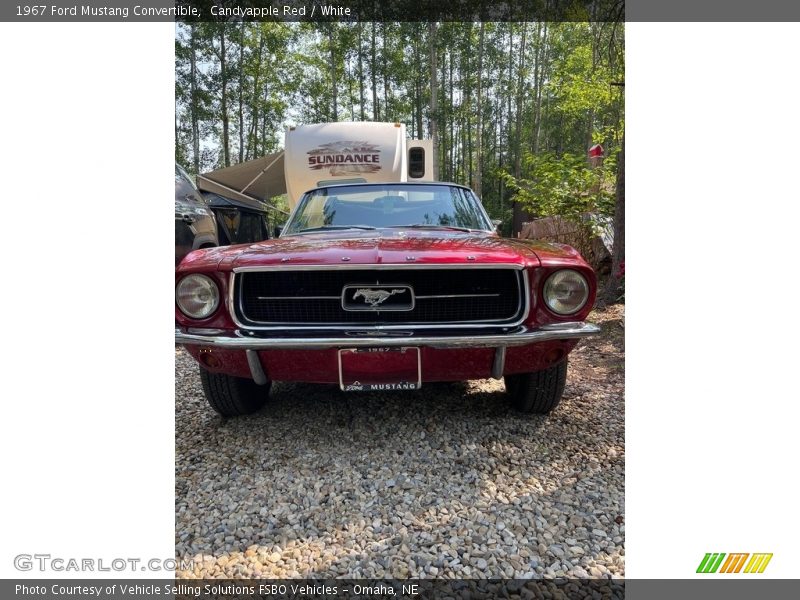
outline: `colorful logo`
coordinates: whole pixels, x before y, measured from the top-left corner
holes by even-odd
[[[771,559],[773,555],[772,553],[734,553],[730,554],[720,553],[706,553],[696,571],[698,573],[763,573]]]
[[[381,170],[379,146],[365,141],[340,141],[323,144],[307,153],[309,155],[308,162],[309,168],[313,170],[321,170],[329,167],[330,176],[354,175],[377,172]]]

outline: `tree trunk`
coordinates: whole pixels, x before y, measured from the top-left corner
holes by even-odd
[[[244,156],[244,66],[245,27],[245,21],[242,21],[240,31],[239,77],[238,112],[239,134],[239,147],[238,158],[240,163],[243,162]]]
[[[390,93],[389,78],[387,60],[387,36],[386,23],[382,22],[382,70],[384,93],[384,120],[390,120],[389,109],[389,101]]]
[[[540,37],[537,32],[537,38],[540,46],[537,52],[537,58],[535,78],[536,91],[535,96],[536,101],[534,112],[534,131],[532,145],[532,150],[534,154],[539,152],[540,145],[542,105],[543,88],[545,77],[545,66],[547,58],[547,41],[548,27],[546,22],[542,28],[542,33]]]
[[[219,29],[220,49],[220,55],[221,97],[222,142],[223,150],[223,160],[225,168],[230,166],[229,131],[229,119],[227,101],[228,92],[227,87],[228,77],[226,59],[226,41],[224,24],[221,24]]]
[[[623,292],[621,279],[624,275],[625,249],[625,159],[624,155],[625,139],[623,134],[622,146],[618,156],[618,169],[616,185],[616,197],[613,228],[614,228],[614,239],[612,253],[612,272],[608,279],[603,297],[606,303],[616,303]]]
[[[473,134],[473,114],[472,79],[472,28],[473,26],[471,22],[467,27],[465,41],[466,51],[464,60],[462,63],[462,83],[463,97],[462,104],[466,102],[466,111],[462,110],[462,123],[464,127],[465,143],[466,153],[461,152],[464,158],[466,173],[462,173],[462,182],[471,185],[474,177]]]
[[[359,84],[360,117],[361,122],[366,121],[365,108],[365,86],[363,66],[362,38],[363,30],[363,22],[359,20],[358,27],[358,62]]]
[[[377,77],[376,68],[377,64],[376,59],[376,33],[377,23],[372,21],[371,28],[371,63],[370,67],[371,73],[371,85],[372,97],[373,119],[375,121],[380,121],[380,110],[379,101],[377,95]]]
[[[513,34],[513,22],[508,22],[509,39],[508,62],[508,76],[507,80],[508,88],[505,92],[506,107],[504,127],[505,137],[505,154],[501,148],[500,155],[500,167],[504,162],[504,158],[508,158],[510,163],[511,133],[512,92],[511,90],[513,74],[514,41]],[[500,181],[501,205],[501,211],[504,204],[505,186],[502,177]],[[514,219],[512,214],[511,233],[512,237],[516,237],[516,232],[514,228]]]
[[[452,53],[448,60],[449,88],[448,121],[450,126],[448,150],[448,181],[454,181],[455,152],[456,148],[454,105],[454,89],[453,78],[454,58]]]
[[[503,131],[504,131],[502,99],[498,96],[495,107],[495,113],[497,116],[495,130],[495,140],[494,144],[497,149],[497,159],[498,169],[502,171],[504,166],[503,141]],[[503,177],[497,177],[496,180],[498,183],[498,193],[500,212],[504,213],[504,195],[505,189]]]
[[[423,79],[424,73],[422,59],[422,50],[420,47],[422,32],[422,28],[419,27],[415,36],[415,54],[417,67],[415,77],[415,98],[416,134],[416,139],[423,139],[422,91],[423,87]]]
[[[262,114],[261,125],[261,154],[264,155],[266,154],[266,128],[267,118],[266,109],[267,103],[269,96],[269,85],[267,81],[265,81],[264,86],[264,92],[263,96],[264,102],[264,113]]]
[[[192,141],[193,153],[193,166],[195,175],[200,172],[199,127],[199,122],[197,102],[197,81],[196,58],[197,45],[196,42],[196,25],[193,23],[189,23],[190,33],[190,89]]]
[[[260,112],[258,100],[259,96],[260,80],[265,40],[264,41],[263,28],[259,27],[259,47],[250,103],[251,109],[251,119],[250,126],[248,130],[247,149],[245,160],[249,160],[255,157],[258,147],[256,137],[258,130],[259,118]]]
[[[328,23],[328,34],[330,61],[330,72],[332,101],[332,121],[338,121],[338,106],[337,87],[336,64],[334,32],[334,23]]]
[[[446,110],[446,104],[444,100],[439,108],[439,119],[440,145],[440,177],[448,181],[448,174],[447,150],[449,145],[447,121],[450,117]],[[446,68],[446,62],[447,56],[443,49],[441,59],[440,79],[439,83],[444,98],[447,91]],[[439,59],[437,50],[437,61]]]
[[[438,100],[437,95],[438,91],[437,72],[436,23],[431,21],[428,25],[429,41],[429,60],[430,86],[431,90],[430,99],[430,127],[432,142],[433,164],[433,179],[439,181],[439,166],[438,153],[439,149],[438,130]]]
[[[349,102],[349,110],[350,108],[349,120],[354,121],[356,120],[356,115],[355,102],[356,96],[353,87],[356,78],[355,75],[355,69],[346,56],[343,59],[344,78],[347,83],[347,98]]]
[[[482,88],[483,58],[484,48],[484,28],[485,24],[482,20],[480,24],[479,37],[477,76],[476,111],[477,126],[476,124],[476,160],[474,180],[472,184],[473,189],[480,199],[482,196],[482,174],[483,158],[482,133],[483,135]]]
[[[600,59],[600,44],[599,39],[600,33],[600,29],[597,24],[590,24],[590,30],[592,34],[592,66],[591,75],[595,75]],[[587,121],[586,139],[585,146],[586,153],[593,144],[593,138],[595,115],[595,108],[593,107],[588,110]]]
[[[524,103],[524,76],[527,24],[522,22],[522,34],[519,52],[519,61],[517,77],[517,84],[515,108],[515,132],[514,175],[518,180],[521,176],[521,166],[522,144],[521,135],[522,119]],[[519,202],[515,201],[513,205],[513,236],[517,238],[522,229],[523,222],[529,217],[527,213]]]

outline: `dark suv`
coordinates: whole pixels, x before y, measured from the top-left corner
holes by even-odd
[[[190,251],[200,248],[207,248],[219,245],[216,221],[212,212],[209,208],[205,198],[188,175],[180,166],[176,164],[175,175],[175,262],[176,266]]]

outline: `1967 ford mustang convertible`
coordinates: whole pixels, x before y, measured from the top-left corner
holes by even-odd
[[[344,391],[417,389],[425,383],[503,377],[513,405],[524,413],[548,413],[559,403],[565,384],[568,355],[580,338],[599,332],[598,326],[584,322],[595,299],[596,281],[593,271],[576,251],[568,246],[499,237],[479,200],[469,188],[445,183],[337,184],[309,190],[299,201],[279,237],[254,244],[197,250],[189,254],[176,269],[176,338],[198,362],[204,393],[212,408],[226,417],[251,413],[265,405],[272,380],[338,384]]]

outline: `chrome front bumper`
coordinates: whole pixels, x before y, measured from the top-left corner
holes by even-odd
[[[229,349],[250,350],[311,349],[369,347],[408,346],[440,348],[459,348],[514,347],[552,340],[560,340],[582,338],[600,333],[600,327],[592,323],[569,322],[547,325],[537,328],[519,327],[506,333],[483,335],[478,334],[466,335],[404,335],[400,332],[375,330],[360,332],[356,335],[341,334],[333,337],[261,337],[251,332],[238,330],[233,332],[215,329],[175,328],[175,342],[179,344],[209,346]]]

